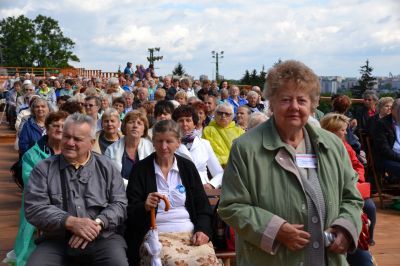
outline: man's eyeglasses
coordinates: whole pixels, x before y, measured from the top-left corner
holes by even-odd
[[[97,105],[92,104],[84,104],[84,107],[87,108],[91,108]]]
[[[218,111],[215,113],[219,116],[230,116],[228,117],[232,116],[232,113],[225,112],[219,111]]]

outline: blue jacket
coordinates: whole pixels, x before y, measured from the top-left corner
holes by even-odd
[[[238,98],[238,102],[236,102],[229,96],[227,100],[227,102],[233,106],[234,110],[234,114],[238,113],[237,112],[238,107],[244,105],[248,103],[246,99],[239,97]]]
[[[35,143],[41,138],[44,133],[44,129],[41,129],[36,123],[33,117],[30,117],[27,122],[25,122],[19,136],[19,150],[21,155],[22,155],[29,149],[34,146]]]

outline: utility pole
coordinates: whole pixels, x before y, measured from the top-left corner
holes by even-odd
[[[148,62],[154,66],[154,62],[157,61],[162,60],[163,58],[163,56],[154,56],[154,53],[155,51],[158,52],[160,51],[160,47],[156,47],[154,48],[148,48],[148,50],[150,54],[150,56],[146,58],[148,59],[146,60],[150,61]]]
[[[219,59],[220,59],[224,58],[223,53],[224,55],[224,51],[217,52],[215,51],[210,52],[212,53],[212,58],[215,58],[216,59],[215,64],[216,62],[216,77],[215,79],[218,84],[219,76]]]

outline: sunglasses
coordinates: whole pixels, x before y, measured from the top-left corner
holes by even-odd
[[[225,112],[219,111],[218,111],[215,113],[219,116],[232,116],[232,113]]]
[[[91,108],[97,105],[92,104],[84,104],[84,107],[87,108]]]

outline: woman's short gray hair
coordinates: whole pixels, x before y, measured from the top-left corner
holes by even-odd
[[[395,100],[391,97],[383,97],[380,99],[379,100],[377,104],[377,112],[379,113],[382,108],[388,103],[393,103],[394,101]]]
[[[306,93],[310,96],[312,106],[311,107],[311,111],[314,112],[319,103],[320,87],[320,81],[317,75],[311,69],[301,62],[293,60],[289,60],[280,63],[271,68],[268,72],[264,89],[264,98],[270,100],[276,96],[278,92],[283,86],[289,82],[295,82],[296,88]]]
[[[232,115],[231,118],[235,117],[234,116],[234,109],[232,105],[228,103],[225,102],[223,103],[219,105],[218,104],[215,110],[215,113],[220,111],[223,108],[227,108],[231,111]]]
[[[93,139],[97,138],[96,137],[96,127],[95,122],[92,117],[89,116],[85,114],[83,114],[76,112],[75,114],[69,115],[65,121],[64,126],[64,132],[66,129],[71,124],[88,124],[90,127],[90,137]]]
[[[255,112],[250,115],[248,125],[248,130],[255,127],[269,119],[269,117],[265,114],[261,112]]]
[[[173,120],[162,120],[158,122],[153,126],[153,134],[152,139],[154,142],[155,136],[158,134],[156,133],[161,133],[172,132],[178,140],[180,140],[182,136],[182,130],[180,126]]]
[[[368,99],[366,98],[372,97],[372,98],[375,102],[379,100],[379,98],[377,92],[373,90],[365,90],[362,96],[364,100],[365,99]]]
[[[118,111],[114,108],[107,108],[103,113],[101,119],[103,123],[104,119],[109,117],[114,116],[118,118],[118,120],[120,119],[120,115]]]
[[[110,86],[119,85],[119,81],[118,78],[114,77],[111,77],[107,82],[108,85]]]
[[[259,97],[259,94],[255,91],[250,91],[247,93],[247,97],[252,96]]]
[[[32,117],[36,117],[35,116],[34,110],[37,105],[42,102],[46,104],[49,110],[49,112],[52,111],[51,107],[49,103],[46,99],[40,97],[36,97],[33,101],[30,107],[31,115]]]

